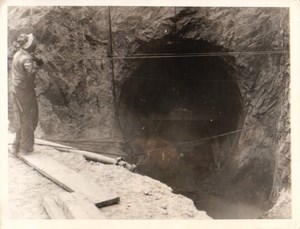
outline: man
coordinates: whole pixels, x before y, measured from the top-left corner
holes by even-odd
[[[13,101],[18,118],[18,122],[16,124],[16,134],[14,142],[12,148],[12,153],[31,153],[34,149],[34,132],[37,126],[38,120],[38,110],[37,99],[35,89],[35,65],[34,61],[35,57],[31,53],[35,51],[36,45],[36,40],[33,34],[22,34],[18,37],[17,42],[20,48],[15,54],[12,63],[12,85]]]

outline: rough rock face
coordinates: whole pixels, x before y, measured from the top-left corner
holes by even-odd
[[[189,52],[196,52],[201,49],[205,53],[221,53],[218,57],[223,64],[223,68],[237,83],[240,92],[242,106],[238,115],[236,128],[244,130],[231,138],[233,154],[220,155],[228,161],[233,184],[249,187],[249,197],[254,195],[257,201],[276,200],[280,191],[290,185],[290,131],[289,100],[289,19],[288,9],[282,8],[185,8],[163,7],[61,7],[11,8],[9,12],[9,54],[12,58],[12,43],[20,32],[27,32],[32,27],[40,42],[39,49],[47,63],[39,73],[38,89],[40,106],[40,119],[39,134],[45,136],[100,138],[126,138],[123,125],[128,119],[118,116],[127,112],[122,101],[122,91],[126,81],[136,74],[137,67],[148,63],[146,56],[167,54],[169,45],[194,41],[193,46]],[[136,118],[133,113],[132,121]]]
[[[232,73],[236,79],[240,80],[239,87],[244,101],[245,119],[243,126],[246,130],[241,133],[236,152],[236,158],[239,173],[243,173],[242,178],[249,177],[249,179],[253,179],[252,174],[256,174],[254,179],[258,178],[262,180],[255,180],[253,181],[259,185],[255,188],[258,193],[257,187],[263,187],[264,183],[269,181],[270,175],[274,174],[273,194],[276,195],[278,190],[289,183],[290,170],[289,167],[290,158],[289,149],[289,134],[290,130],[289,115],[289,54],[275,51],[288,51],[288,37],[289,33],[288,28],[288,12],[284,9],[229,9],[213,9],[190,11],[190,14],[199,19],[199,23],[189,23],[196,28],[189,28],[189,32],[185,36],[196,39],[203,39],[220,46],[229,51],[236,51],[249,52],[255,55],[243,54],[235,56],[235,63],[230,63],[237,71]],[[265,55],[260,55],[260,53],[265,51],[269,53]],[[253,21],[255,17],[255,24]]]
[[[111,80],[111,66],[108,57],[109,54],[108,43],[107,8],[99,8],[94,10],[91,8],[71,7],[55,8],[51,7],[47,8],[38,7],[33,9],[27,8],[14,8],[10,11],[9,24],[9,41],[11,45],[20,32],[29,32],[32,24],[33,31],[40,43],[38,50],[47,64],[39,71],[37,93],[39,94],[41,119],[40,122],[40,131],[42,135],[51,136],[56,136],[77,135],[79,132],[90,131],[84,135],[93,136],[94,133],[92,129],[97,129],[101,128],[102,137],[109,137],[114,115],[112,87]]]
[[[275,205],[269,210],[263,214],[260,218],[269,219],[276,219],[274,218],[283,219],[287,219],[291,218],[292,212],[291,214],[292,209],[292,205],[290,197],[291,196],[291,192],[290,189],[286,190],[287,189],[282,189],[279,194],[278,200],[277,200]]]

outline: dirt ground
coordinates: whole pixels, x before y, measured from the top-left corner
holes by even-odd
[[[120,196],[120,203],[111,206],[100,208],[101,212],[109,219],[209,219],[206,212],[197,210],[191,200],[181,195],[173,194],[171,188],[160,182],[151,178],[130,172],[122,167],[118,166],[86,161],[83,156],[73,153],[59,151],[51,147],[45,146],[36,146],[35,149],[46,155],[51,157],[79,173],[87,179],[96,182],[100,187],[105,186]],[[9,180],[8,187],[9,197],[9,217],[13,219],[45,219],[49,218],[42,205],[42,199],[46,196],[56,195],[64,190],[43,176],[9,152],[8,156],[9,172],[8,170]]]

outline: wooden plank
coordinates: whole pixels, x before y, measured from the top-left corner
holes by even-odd
[[[65,216],[63,211],[62,208],[59,207],[54,199],[55,198],[48,197],[44,197],[42,204],[50,218],[53,219],[66,219],[66,216]]]
[[[51,158],[47,156],[40,153],[31,153],[27,155],[22,154],[18,154],[19,158],[31,166],[39,172],[66,190],[70,192],[76,192],[81,193],[88,197],[97,207],[100,207],[109,205],[114,204],[119,202],[119,197],[106,188],[100,187],[94,182],[88,180],[73,170]]]
[[[64,213],[68,218],[75,219],[104,219],[105,217],[101,213],[99,209],[85,196],[81,194],[73,192],[71,193],[67,192],[63,192],[58,195],[58,202],[57,200],[58,205],[62,207]]]
[[[98,208],[85,196],[79,193],[74,192],[72,193],[71,193],[78,202],[87,213],[94,219],[102,219],[106,218]]]
[[[54,197],[45,197],[43,200],[43,206],[47,212],[51,219],[105,219],[105,217],[97,207],[85,196],[79,193],[74,192],[68,193],[70,192],[61,192],[58,196]]]

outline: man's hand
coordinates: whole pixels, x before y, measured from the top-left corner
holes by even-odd
[[[33,62],[29,59],[28,59],[24,61],[24,65],[23,63],[25,69],[27,73],[31,74],[34,73],[34,67]]]

